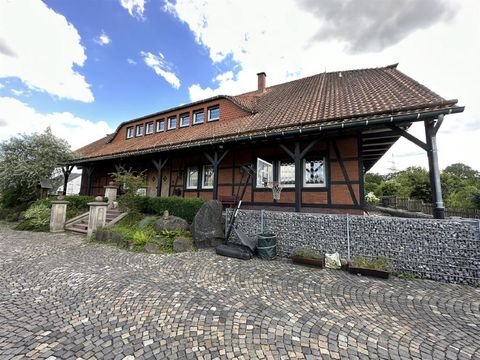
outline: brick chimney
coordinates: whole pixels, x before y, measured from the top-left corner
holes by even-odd
[[[264,72],[259,72],[261,73],[257,73],[258,81],[258,89],[257,91],[261,93],[265,92],[266,84],[266,73]]]

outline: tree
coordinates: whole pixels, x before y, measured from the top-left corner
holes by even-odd
[[[34,200],[38,197],[37,185],[41,180],[50,179],[55,169],[73,158],[73,154],[68,143],[64,140],[56,137],[52,134],[51,129],[47,128],[44,133],[35,133],[30,135],[22,134],[0,143],[0,192],[2,196],[1,201],[5,207],[12,207],[23,203],[24,204]]]
[[[428,171],[420,167],[408,167],[407,169],[398,172],[392,175],[391,179],[395,181],[399,186],[398,193],[399,196],[412,198],[422,200],[427,203],[431,202],[432,198],[431,185],[430,187],[429,175]]]

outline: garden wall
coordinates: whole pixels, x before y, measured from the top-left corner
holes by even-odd
[[[413,219],[373,216],[353,216],[348,216],[351,257],[362,256],[370,259],[379,256],[384,256],[389,259],[394,272],[403,273],[412,273],[421,278],[480,286],[480,223],[476,220],[451,220]],[[324,252],[339,252],[342,258],[347,258],[348,251],[347,230],[347,215],[333,215],[264,211],[263,214],[265,231],[277,233],[277,247],[279,256],[288,257],[296,247],[309,247]],[[236,222],[238,229],[250,235],[255,235],[261,231],[261,211],[240,210]]]

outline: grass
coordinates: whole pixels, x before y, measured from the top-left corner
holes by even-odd
[[[377,258],[373,260],[369,260],[361,256],[356,256],[352,261],[350,266],[353,267],[360,268],[364,268],[383,271],[390,271],[390,265],[386,257],[377,257]]]

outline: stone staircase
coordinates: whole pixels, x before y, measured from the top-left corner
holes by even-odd
[[[89,214],[90,213],[86,212],[70,220],[65,223],[65,230],[85,234],[87,234]],[[117,209],[108,209],[106,216],[106,228],[113,225],[128,214],[123,212]]]

